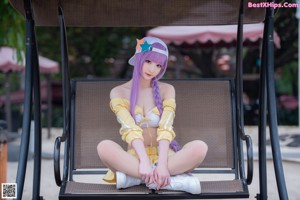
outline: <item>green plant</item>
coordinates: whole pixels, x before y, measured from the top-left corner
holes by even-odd
[[[1,27],[0,32],[0,46],[8,46],[15,47],[17,50],[17,58],[20,62],[21,60],[21,51],[25,51],[25,21],[23,17],[13,9],[8,0],[4,0],[0,1],[0,11],[1,15],[0,26]]]

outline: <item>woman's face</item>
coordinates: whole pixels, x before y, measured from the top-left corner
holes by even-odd
[[[162,69],[162,66],[160,64],[153,62],[149,60],[146,60],[143,65],[142,76],[145,80],[150,80],[158,75]]]

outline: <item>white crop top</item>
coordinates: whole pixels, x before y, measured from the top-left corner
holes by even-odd
[[[157,128],[159,124],[160,119],[160,115],[155,114],[151,109],[146,115],[145,117],[141,114],[136,114],[135,116],[135,120],[138,126],[140,126],[142,128],[152,127],[153,128]]]

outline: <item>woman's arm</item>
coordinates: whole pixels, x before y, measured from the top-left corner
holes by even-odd
[[[168,105],[164,105],[164,109],[162,114],[162,118],[160,122],[160,126],[158,129],[158,139],[157,137],[159,144],[159,156],[157,166],[154,172],[154,177],[157,184],[157,189],[159,189],[170,184],[170,175],[168,169],[168,154],[170,142],[174,137],[175,135],[174,131],[172,129],[173,120],[175,115],[175,91],[174,87],[172,85],[166,84],[164,90],[164,99],[170,99],[174,100],[174,102],[171,101],[173,106]]]
[[[153,183],[154,180],[152,176],[153,175],[152,171],[152,167],[148,156],[146,152],[144,144],[142,140],[140,139],[136,139],[132,141],[132,145],[136,152],[139,158],[140,162],[139,169],[139,173],[141,177],[145,182],[146,184],[150,184]]]
[[[163,100],[164,98],[163,105],[163,110],[161,115],[161,119],[159,123],[159,126],[157,130],[157,141],[159,141],[163,139],[167,139],[170,143],[174,138],[175,134],[173,130],[173,123],[175,116],[176,105],[175,96],[175,90],[173,86],[169,84],[165,84],[162,88],[163,88]]]
[[[159,143],[159,155],[158,164],[162,165],[167,166],[168,158],[169,144],[170,144],[168,140],[160,140]]]
[[[168,158],[169,144],[170,144],[168,140],[160,140],[159,143],[159,157],[156,169],[154,171],[154,177],[155,181],[157,184],[157,190],[159,190],[161,188],[170,184],[170,174],[168,170]]]
[[[140,162],[139,169],[139,173],[142,179],[147,183],[153,183],[152,171],[152,167],[146,152],[143,141],[142,130],[139,126],[136,125],[135,121],[131,115],[129,111],[129,106],[128,102],[123,102],[120,98],[122,95],[120,87],[116,87],[110,92],[110,96],[111,100],[110,105],[112,110],[117,116],[119,122],[122,126],[120,129],[120,134],[122,135],[122,139],[132,146],[136,152],[139,158]]]

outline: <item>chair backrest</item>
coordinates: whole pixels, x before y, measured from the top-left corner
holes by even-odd
[[[216,168],[233,168],[234,166],[233,122],[232,118],[234,111],[232,103],[231,81],[227,79],[215,80],[199,79],[201,80],[186,80],[166,81],[174,86],[176,91],[176,100],[177,106],[176,115],[174,123],[174,129],[177,141],[182,145],[190,141],[197,139],[205,141],[208,145],[208,152],[204,162],[201,166],[205,168],[211,167]],[[127,144],[121,140],[119,133],[119,125],[114,114],[110,109],[109,104],[109,94],[111,89],[116,86],[123,83],[122,81],[112,81],[74,80],[72,86],[72,91],[75,96],[72,103],[73,111],[71,119],[73,127],[72,135],[74,156],[73,154],[74,164],[74,169],[91,168],[97,168],[105,166],[101,162],[97,154],[96,148],[98,143],[105,139],[110,139],[115,141],[125,148]]]

